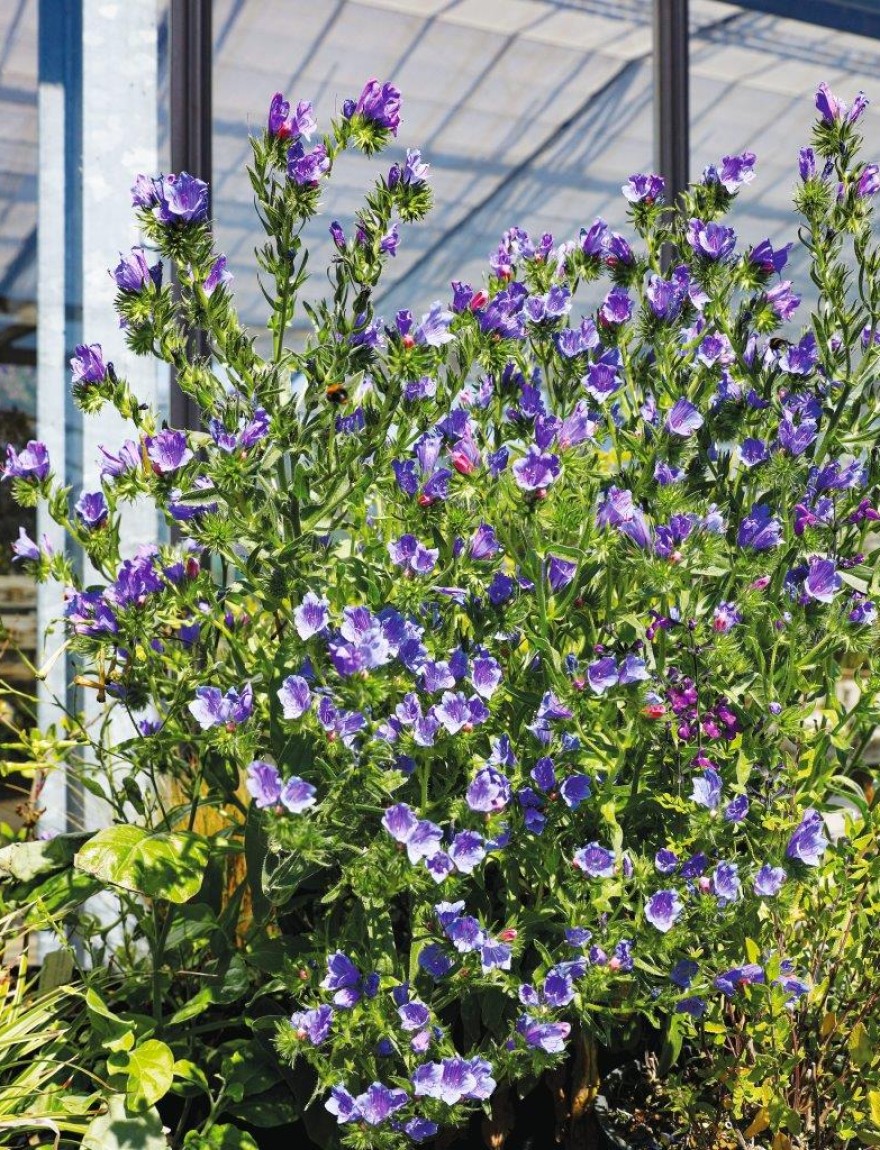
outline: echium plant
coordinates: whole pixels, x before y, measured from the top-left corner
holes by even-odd
[[[818,303],[797,328],[798,295],[782,276],[791,246],[741,242],[725,216],[755,172],[754,154],[726,155],[672,205],[658,175],[634,175],[624,187],[634,243],[597,220],[570,242],[506,231],[481,288],[454,281],[450,300],[385,321],[374,313],[374,291],[408,224],[429,210],[428,166],[413,149],[382,174],[349,224],[331,223],[333,296],[315,305],[301,299],[308,272],[301,234],[343,149],[378,152],[399,133],[400,93],[372,80],[319,140],[312,105],[274,98],[249,171],[266,243],[256,252],[270,309],[271,354],[262,355],[236,316],[225,258],[214,249],[205,184],[185,174],[136,180],[133,199],[146,242],[116,267],[117,307],[134,351],[166,360],[204,417],[200,429],[164,427],[93,345],[76,349],[73,392],[86,413],[111,402],[133,425],[130,440],[104,450],[100,489],[83,493],[71,509],[41,443],[8,457],[5,473],[23,504],[45,498],[98,575],[83,586],[68,561],[24,537],[16,549],[26,571],[68,581],[67,630],[84,672],[138,727],[122,744],[109,725],[76,728],[117,780],[116,819],[125,824],[134,801],[146,834],[170,836],[188,882],[169,891],[145,881],[157,1035],[163,1034],[163,995],[174,996],[168,941],[211,853],[245,849],[255,912],[240,957],[256,979],[265,940],[280,940],[284,958],[270,987],[288,1015],[274,1038],[282,1060],[304,1060],[345,1145],[390,1149],[460,1124],[482,1105],[503,1133],[505,1092],[553,1071],[563,1120],[576,1125],[597,1091],[597,1046],[612,1047],[639,1022],[666,1032],[666,1055],[735,1024],[737,1005],[764,996],[792,1018],[824,973],[798,965],[797,932],[780,929],[812,904],[823,861],[835,852],[823,815],[842,775],[855,775],[876,720],[877,456],[876,380],[880,361],[880,256],[870,228],[879,168],[859,159],[862,95],[849,110],[822,85],[812,146],[801,151],[795,200]],[[153,499],[181,539],[122,556],[118,508],[132,499]],[[119,884],[112,828],[80,847],[78,869]],[[783,1100],[772,1110],[775,1130],[809,1130],[819,1120],[808,1099],[804,1113]],[[199,833],[198,806],[223,806],[226,822],[210,842]],[[860,678],[860,701],[846,711],[835,692],[844,672]],[[583,316],[583,286],[606,277],[611,283],[598,308]],[[183,808],[167,802],[169,776],[190,798]],[[292,348],[287,337],[295,317],[308,333]],[[740,1098],[747,1121],[764,1097]]]

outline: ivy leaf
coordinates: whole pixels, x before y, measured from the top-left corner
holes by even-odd
[[[208,841],[199,835],[186,832],[151,833],[139,827],[119,824],[101,831],[88,841],[77,854],[74,861],[77,868],[111,885],[155,899],[164,899],[173,903],[184,903],[196,895],[201,887],[210,853]]]
[[[137,1115],[130,1115],[126,1110],[124,1097],[118,1094],[110,1096],[107,1112],[93,1120],[86,1131],[81,1144],[81,1150],[130,1150],[133,1146],[141,1150],[167,1150],[168,1144],[163,1132],[163,1124],[158,1112],[153,1108]]]
[[[21,882],[27,882],[41,875],[51,873],[68,866],[72,863],[76,852],[91,836],[91,832],[56,835],[51,840],[13,843],[0,850],[0,879],[9,877]]]
[[[259,1150],[258,1144],[249,1133],[241,1131],[237,1127],[225,1123],[212,1126],[208,1134],[201,1134],[195,1131],[190,1131],[186,1136],[183,1143],[184,1150]]]
[[[155,1039],[150,1039],[142,1043],[131,1052],[127,1066],[128,1080],[126,1092],[126,1099],[129,1110],[139,1112],[148,1109],[165,1096],[172,1084],[174,1071],[174,1058],[170,1049],[165,1043]]]

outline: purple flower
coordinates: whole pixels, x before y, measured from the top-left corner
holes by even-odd
[[[669,978],[672,983],[682,989],[688,989],[692,982],[698,971],[698,965],[695,961],[687,959],[680,959],[670,971]]]
[[[832,560],[814,557],[810,560],[808,572],[804,581],[804,591],[810,598],[823,603],[831,603],[834,597],[842,587],[842,580]]]
[[[552,454],[543,454],[536,445],[531,445],[526,455],[517,461],[512,468],[517,485],[526,492],[532,492],[543,491],[554,483],[561,473],[561,467],[558,457]]]
[[[666,933],[673,927],[683,911],[684,907],[677,893],[673,890],[662,890],[655,893],[647,900],[644,911],[646,920],[662,933]]]
[[[120,254],[120,261],[111,273],[120,291],[137,294],[152,286],[161,287],[162,279],[162,261],[150,266],[147,261],[143,247],[133,247],[128,257]],[[85,382],[96,382],[103,377],[103,371],[99,379],[90,379]],[[92,350],[96,347],[100,356],[100,347],[94,344]],[[74,382],[76,382],[76,367],[74,367]],[[82,349],[77,347],[78,357]]]
[[[247,769],[246,787],[259,809],[263,809],[275,806],[279,801],[281,793],[281,781],[277,768],[272,764],[259,760],[254,760],[249,765]]]
[[[860,176],[857,188],[857,192],[860,197],[865,197],[875,195],[880,189],[880,167],[876,164],[867,164],[863,170]]]
[[[323,989],[334,991],[334,1003],[343,1008],[350,1008],[360,1000],[362,982],[360,972],[351,960],[341,951],[337,951],[327,957],[327,974],[320,984]]]
[[[816,175],[816,171],[815,154],[813,148],[805,147],[799,151],[799,173],[802,180],[806,181]]]
[[[76,512],[83,525],[89,530],[93,530],[102,526],[106,523],[109,515],[109,508],[105,497],[102,491],[95,492],[83,492],[75,505]]]
[[[792,835],[786,849],[786,856],[809,866],[818,866],[828,845],[828,840],[825,834],[824,822],[821,815],[814,809],[807,809],[804,814],[801,822]]]
[[[630,203],[635,204],[645,202],[651,204],[662,199],[665,187],[665,183],[662,177],[653,173],[632,175],[627,182],[621,189],[624,196]]]
[[[427,820],[420,820],[413,810],[406,804],[398,804],[387,809],[382,820],[382,825],[395,841],[406,846],[409,861],[414,865],[423,859],[427,859],[439,852],[443,836],[441,828]]]
[[[41,557],[41,552],[39,547],[28,535],[24,527],[19,527],[19,538],[12,543],[12,549],[14,556],[14,561],[39,561]],[[53,552],[44,535],[44,541],[47,548],[47,557]]]
[[[448,851],[449,856],[458,871],[469,875],[482,862],[486,855],[486,845],[482,835],[474,831],[464,830],[455,835]]]
[[[287,175],[297,186],[313,187],[317,186],[324,175],[330,170],[331,162],[325,146],[322,142],[308,152],[304,150],[301,143],[297,142],[288,150],[287,159]]]
[[[669,874],[673,873],[677,870],[679,861],[678,856],[672,851],[666,848],[662,848],[656,852],[654,861],[656,870],[662,874]]]
[[[602,402],[619,389],[622,382],[615,363],[600,360],[589,365],[583,383],[585,390],[598,402]]]
[[[751,182],[754,178],[754,167],[756,160],[755,154],[747,151],[742,154],[723,156],[720,166],[711,165],[704,174],[704,182],[721,184],[729,194],[733,194],[741,187]]]
[[[228,269],[226,255],[220,255],[213,262],[203,284],[203,289],[206,297],[210,298],[217,289],[232,281],[234,277]]]
[[[666,431],[686,439],[703,425],[704,419],[695,405],[682,396],[677,400],[668,414],[665,424]]]
[[[292,776],[282,787],[280,795],[280,802],[290,813],[299,814],[316,804],[315,787],[297,776]]]
[[[775,273],[780,274],[787,261],[793,244],[789,243],[778,249],[774,249],[770,239],[764,239],[750,250],[748,254],[748,261],[768,275]]]
[[[739,449],[740,458],[745,467],[751,468],[755,466],[768,461],[770,457],[766,444],[763,440],[749,437],[744,440]]]
[[[547,1053],[562,1053],[565,1048],[565,1041],[569,1035],[572,1027],[566,1022],[539,1022],[527,1015],[523,1015],[517,1022],[516,1029],[523,1036],[527,1045],[541,1050]]]
[[[547,557],[547,576],[551,589],[555,592],[562,590],[571,583],[577,570],[577,563],[552,554]]]
[[[736,234],[734,230],[714,222],[705,222],[693,217],[689,223],[687,235],[688,242],[696,254],[712,261],[724,260],[734,249],[736,242]]]
[[[101,468],[100,475],[101,479],[110,478],[115,478],[138,469],[141,465],[142,460],[138,444],[132,440],[126,440],[120,449],[118,455],[113,455],[100,445],[98,449],[101,455]]]
[[[300,1039],[307,1039],[312,1046],[319,1046],[325,1041],[329,1035],[334,1012],[330,1004],[324,1004],[314,1009],[295,1012],[291,1017],[290,1025]]]
[[[192,460],[193,454],[188,445],[185,432],[169,429],[164,429],[155,436],[148,436],[145,440],[147,455],[151,462],[154,472],[160,476],[175,472]]]
[[[812,372],[818,361],[818,352],[815,335],[811,331],[796,344],[789,345],[780,357],[779,362],[781,369],[790,375],[797,376],[807,376]]]
[[[575,774],[566,778],[560,786],[560,794],[564,802],[570,809],[575,810],[591,795],[591,786],[589,777],[582,774]]]
[[[491,1064],[477,1056],[468,1060],[455,1056],[439,1062],[425,1063],[418,1067],[412,1077],[415,1096],[435,1098],[451,1106],[457,1104],[464,1099],[482,1101],[490,1097],[497,1085],[492,1076]]]
[[[599,257],[603,255],[607,247],[609,232],[608,226],[603,219],[597,218],[589,229],[581,229],[578,242],[582,252],[588,256]]]
[[[452,312],[445,310],[440,301],[435,301],[423,317],[413,333],[413,338],[416,344],[438,347],[452,341],[456,337],[448,330],[454,317]]]
[[[749,802],[748,798],[744,793],[733,798],[726,806],[723,813],[723,817],[725,821],[735,824],[742,822],[747,817],[749,809]]]
[[[740,525],[737,539],[739,547],[747,547],[757,551],[765,551],[779,545],[782,540],[782,524],[777,518],[773,517],[770,508],[764,504],[754,505],[750,514],[743,519]]]
[[[614,853],[606,849],[596,842],[592,842],[575,853],[573,861],[575,866],[591,877],[596,878],[606,878],[613,877],[616,869]]]
[[[694,802],[712,811],[716,810],[719,804],[722,786],[721,776],[713,768],[708,768],[703,771],[702,777],[696,776],[692,781],[692,792],[691,797]]]
[[[361,1120],[361,1115],[354,1098],[345,1087],[338,1085],[331,1088],[330,1098],[325,1102],[325,1108],[331,1114],[336,1117],[339,1124]]]
[[[764,897],[776,897],[787,878],[785,870],[780,867],[773,867],[768,864],[764,864],[755,875],[753,886],[755,894]]]
[[[391,83],[380,84],[374,77],[366,83],[353,109],[353,114],[357,115],[396,136],[399,128],[401,95],[399,90]]]
[[[792,281],[783,281],[764,293],[764,297],[779,319],[786,321],[790,320],[800,304],[801,298],[792,291]]]
[[[439,555],[439,550],[435,548],[427,548],[411,534],[406,534],[388,544],[388,552],[394,564],[415,575],[427,575],[433,570]]]
[[[383,1123],[393,1114],[409,1102],[409,1096],[402,1088],[390,1088],[379,1082],[375,1082],[368,1087],[367,1091],[357,1097],[355,1103],[360,1114],[361,1119],[370,1126],[377,1126]]]
[[[176,175],[170,174],[154,181],[154,198],[153,214],[160,223],[165,224],[197,223],[207,219],[208,209],[208,184],[183,171]]]
[[[496,660],[487,654],[480,654],[473,659],[471,670],[471,682],[476,693],[484,699],[491,699],[495,693],[502,679],[502,672],[500,666]]]
[[[751,984],[764,984],[766,980],[765,974],[761,966],[756,963],[749,963],[739,967],[733,968],[717,976],[714,981],[714,986],[728,996],[733,996],[740,987]]]
[[[432,943],[422,949],[418,956],[418,965],[436,981],[442,980],[453,968],[454,963],[442,950],[437,944]]]
[[[848,105],[833,94],[826,83],[822,82],[817,89],[815,100],[815,107],[824,121],[829,124],[840,122],[853,124],[860,118],[868,104],[868,100],[862,92],[858,93],[853,103],[852,108],[848,109]]]
[[[438,1133],[439,1129],[438,1124],[430,1120],[419,1117],[414,1117],[406,1122],[403,1127],[404,1131],[410,1139],[417,1143],[422,1142],[434,1137]]]
[[[306,640],[315,635],[321,633],[327,628],[329,621],[329,611],[326,599],[319,598],[314,592],[308,591],[300,604],[294,611],[294,622],[296,630],[301,639]]]
[[[188,705],[188,709],[204,731],[221,724],[232,728],[248,720],[253,710],[253,692],[249,682],[239,691],[232,687],[224,694],[216,687],[200,687],[195,690],[196,698]]]
[[[419,187],[427,182],[430,165],[422,161],[421,151],[417,149],[408,149],[405,162],[400,174],[400,179],[404,185],[412,187]]]
[[[599,310],[599,321],[607,326],[614,326],[623,324],[631,318],[633,309],[633,302],[624,288],[614,287],[607,294],[604,301]]]
[[[676,1005],[675,1012],[679,1014],[687,1014],[695,1018],[699,1018],[703,1016],[708,1008],[705,1000],[698,996],[682,998]]]
[[[429,1009],[423,1003],[416,1001],[410,1001],[399,1006],[398,1013],[402,1028],[409,1032],[420,1030],[428,1024],[430,1017]]]
[[[712,875],[712,889],[718,900],[719,906],[725,906],[738,900],[741,895],[741,888],[738,873],[738,867],[736,863],[719,862]]]
[[[601,695],[608,689],[618,684],[618,671],[616,661],[611,656],[600,659],[589,666],[587,672],[587,680],[594,693]]]
[[[6,462],[1,478],[35,479],[41,482],[47,478],[50,468],[49,454],[45,444],[39,441],[30,440],[24,449],[17,453],[10,444],[6,449]]]
[[[308,101],[300,101],[291,115],[290,105],[280,92],[274,95],[271,102],[268,118],[268,130],[271,135],[283,138],[301,135],[309,139],[318,126],[312,104]]]
[[[469,550],[470,557],[475,560],[480,560],[492,558],[502,551],[495,532],[490,525],[483,523],[475,531],[470,543]]]

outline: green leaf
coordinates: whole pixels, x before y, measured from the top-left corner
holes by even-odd
[[[173,903],[184,903],[197,894],[201,886],[210,853],[208,840],[188,832],[150,833],[138,826],[120,825],[101,830],[77,854],[74,861],[79,869],[111,885],[155,899],[164,899]]]
[[[41,875],[50,873],[71,865],[77,851],[91,836],[91,832],[57,835],[52,840],[14,843],[0,849],[0,879],[11,878],[21,882],[28,882]]]
[[[258,1144],[251,1135],[229,1124],[219,1124],[213,1126],[207,1134],[201,1134],[195,1131],[191,1131],[185,1136],[183,1144],[184,1150],[259,1150]]]
[[[140,1112],[150,1107],[166,1095],[172,1084],[174,1071],[174,1058],[170,1049],[165,1043],[155,1039],[149,1039],[138,1046],[130,1054],[127,1068],[128,1078],[126,1097],[128,1108],[132,1111]]]
[[[853,1028],[849,1036],[848,1045],[850,1057],[855,1066],[860,1068],[869,1064],[872,1059],[873,1053],[867,1030],[863,1023],[859,1022]]]
[[[126,1111],[124,1096],[117,1094],[110,1097],[107,1112],[91,1122],[83,1138],[80,1150],[168,1150],[168,1143],[164,1135],[162,1120],[154,1107],[134,1117]]]

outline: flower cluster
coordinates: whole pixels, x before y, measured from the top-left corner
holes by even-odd
[[[837,850],[825,820],[832,779],[870,736],[870,708],[847,715],[833,700],[843,661],[875,671],[878,477],[871,381],[878,370],[880,297],[869,274],[851,294],[839,236],[851,234],[862,267],[880,265],[869,225],[877,174],[858,160],[852,135],[864,101],[849,110],[822,86],[813,150],[801,156],[796,208],[823,307],[806,330],[789,327],[799,301],[782,275],[791,246],[742,242],[726,214],[757,173],[755,154],[725,155],[671,209],[658,174],[634,174],[622,188],[636,236],[631,242],[598,219],[569,241],[510,228],[490,257],[484,287],[453,281],[450,298],[386,321],[375,313],[374,285],[430,202],[427,165],[413,148],[380,177],[349,227],[333,221],[332,299],[307,308],[312,327],[296,351],[284,344],[306,268],[300,232],[344,148],[374,153],[399,135],[402,103],[394,85],[370,80],[317,142],[313,105],[274,96],[250,173],[268,240],[259,257],[271,303],[272,357],[262,360],[237,318],[225,258],[213,249],[206,186],[184,173],[136,181],[133,203],[158,260],[139,247],[116,266],[117,305],[135,351],[161,350],[204,413],[204,430],[169,428],[137,403],[96,343],[76,348],[73,389],[85,410],[110,401],[134,424],[133,438],[102,450],[101,482],[69,505],[40,442],[7,453],[5,470],[23,501],[45,495],[103,579],[84,587],[65,559],[23,537],[15,551],[26,567],[67,580],[67,631],[80,657],[104,668],[112,704],[143,718],[125,751],[136,769],[197,762],[196,784],[241,811],[240,778],[253,804],[243,830],[254,889],[300,966],[289,984],[293,1013],[276,1038],[282,1057],[308,1059],[344,1140],[363,1147],[365,1130],[389,1147],[429,1138],[490,1097],[498,1084],[523,1081],[549,1068],[571,1048],[636,1017],[687,1036],[711,1017],[723,1028],[732,1001],[765,990],[794,1005],[811,989],[796,946],[782,954],[778,929]],[[119,504],[152,497],[184,542],[119,555]],[[203,329],[217,362],[187,356],[188,327]],[[611,282],[588,310],[582,287],[605,276]],[[163,282],[161,259],[175,264],[179,301]]]

